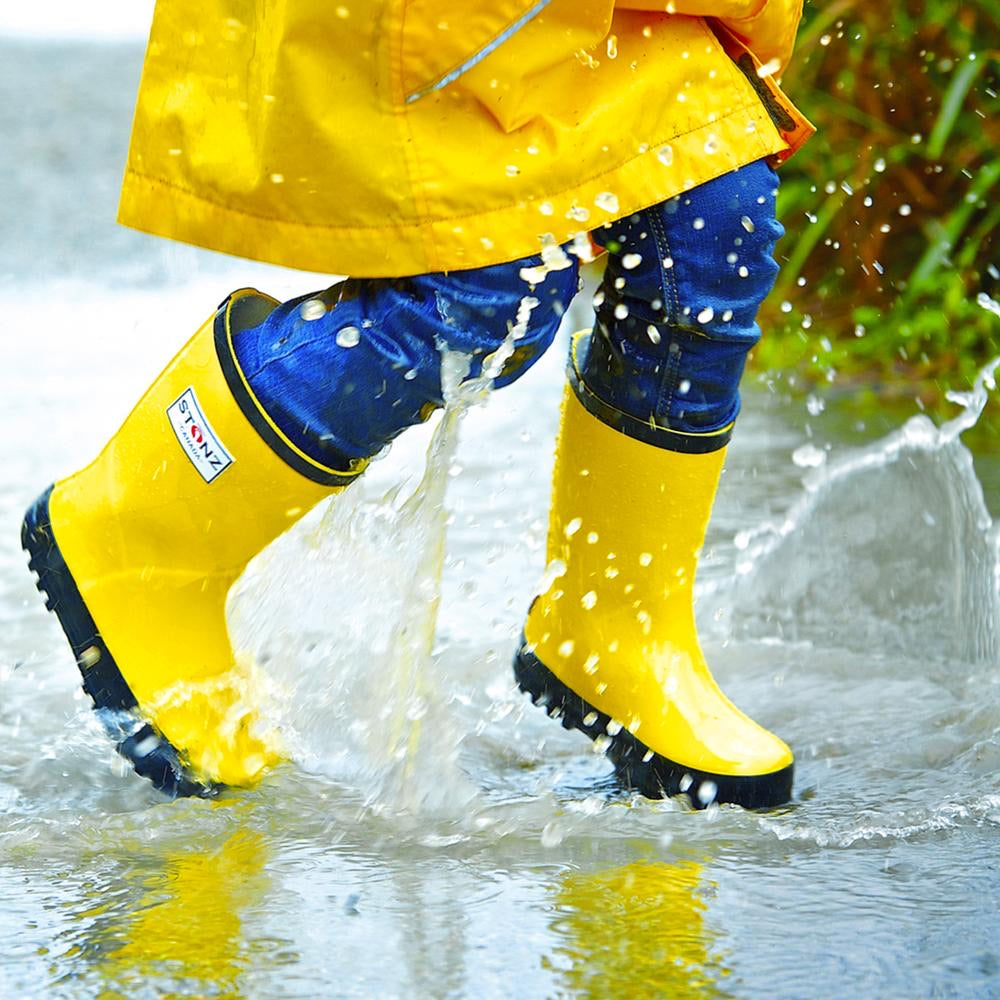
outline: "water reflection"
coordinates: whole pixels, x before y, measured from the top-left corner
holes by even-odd
[[[474,985],[467,982],[466,958],[469,947],[466,932],[470,919],[469,909],[475,902],[475,890],[461,872],[455,871],[453,865],[433,865],[435,872],[424,865],[397,871],[394,879],[397,902],[406,930],[401,941],[407,990],[412,996],[463,996],[463,987]]]
[[[79,897],[73,901],[73,922],[79,930],[79,939],[61,955],[57,980],[65,983],[87,979],[100,997],[175,994],[234,998],[245,994],[244,974],[261,965],[260,950],[254,946],[246,925],[248,917],[270,897],[270,879],[265,870],[270,853],[268,840],[256,831],[238,830],[223,842],[169,851],[161,858],[136,858],[115,889],[111,906],[105,901],[80,907]]]
[[[727,995],[720,983],[729,973],[705,916],[703,865],[691,859],[672,862],[641,860],[595,872],[574,872],[565,876],[555,893],[555,916],[550,927],[561,943],[553,950],[551,961],[558,969],[562,987],[573,996],[591,997],[626,996],[633,998],[701,998]]]

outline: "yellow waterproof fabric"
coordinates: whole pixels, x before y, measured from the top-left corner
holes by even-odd
[[[482,266],[534,253],[544,240],[562,241],[762,157],[787,155],[812,129],[776,88],[774,74],[789,55],[801,0],[683,0],[646,11],[641,0],[502,0],[482,5],[446,0],[159,0],[149,42],[118,219],[132,227],[237,255],[309,270],[365,276],[392,276]]]

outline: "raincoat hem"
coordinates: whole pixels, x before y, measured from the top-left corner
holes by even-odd
[[[642,152],[559,191],[546,191],[512,202],[493,205],[487,210],[418,221],[385,219],[371,225],[341,225],[271,217],[215,201],[169,181],[146,175],[130,166],[126,169],[117,221],[132,228],[228,254],[307,271],[363,277],[392,277],[489,266],[537,253],[544,236],[566,243],[577,235],[657,203],[753,161],[786,153],[790,146],[756,98],[722,118],[645,144]],[[610,213],[596,207],[596,199],[609,191],[618,197],[618,210]],[[706,143],[714,137],[717,152],[706,156]],[[665,164],[662,150],[670,146],[671,160]]]

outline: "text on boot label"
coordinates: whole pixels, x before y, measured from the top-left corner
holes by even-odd
[[[203,414],[193,389],[189,387],[167,409],[166,413],[173,429],[184,451],[206,483],[210,483],[233,462],[233,458],[222,445]]]

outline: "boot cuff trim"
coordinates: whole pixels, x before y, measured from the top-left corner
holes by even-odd
[[[345,455],[338,469],[319,462],[297,447],[272,420],[255,395],[238,362],[233,345],[234,330],[233,317],[234,306],[247,296],[254,295],[263,298],[258,292],[247,289],[233,293],[219,308],[214,323],[215,346],[222,371],[228,386],[239,408],[258,434],[277,456],[295,471],[312,481],[325,486],[340,487],[350,485],[367,464],[367,460],[357,460]]]
[[[728,445],[732,435],[734,421],[719,429],[705,432],[692,432],[680,431],[655,422],[652,418],[644,420],[627,413],[600,398],[585,383],[578,361],[578,355],[589,334],[582,333],[573,338],[567,375],[577,399],[590,414],[608,426],[627,436],[662,449],[681,453],[702,454],[720,450]]]

